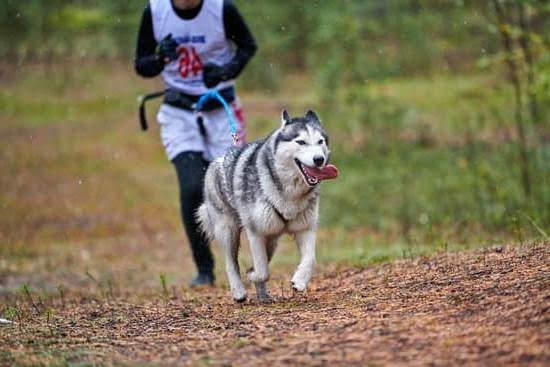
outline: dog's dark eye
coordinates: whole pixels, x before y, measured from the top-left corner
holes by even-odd
[[[319,145],[322,145],[324,142],[323,138],[322,140],[321,138],[318,142]]]
[[[304,145],[307,143],[303,140],[296,140],[295,142],[299,145]]]

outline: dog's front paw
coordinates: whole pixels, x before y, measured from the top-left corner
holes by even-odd
[[[234,289],[231,290],[233,298],[236,302],[241,303],[245,301],[247,297],[247,293],[245,288],[244,287],[238,287]]]
[[[291,281],[292,283],[292,287],[295,291],[302,292],[305,290],[313,274],[313,270],[312,266],[299,266],[293,276]]]
[[[306,289],[307,285],[307,281],[298,277],[294,276],[291,282],[293,290],[300,292],[302,292]]]
[[[305,284],[300,284],[293,281],[292,282],[292,289],[295,291],[299,292],[303,292],[306,288],[307,285]]]
[[[235,298],[235,296],[232,297],[234,297],[234,301],[237,303],[243,303],[245,302],[247,298],[246,294],[243,294],[245,295],[241,297],[243,298]]]

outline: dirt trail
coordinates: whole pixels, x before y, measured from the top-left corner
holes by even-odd
[[[271,304],[256,304],[253,300],[241,305],[233,304],[226,289],[215,288],[199,295],[153,296],[116,296],[108,300],[83,294],[69,294],[55,301],[56,310],[48,325],[47,318],[41,316],[19,325],[0,325],[0,364],[32,364],[40,362],[74,362],[214,365],[236,366],[269,365],[437,365],[550,365],[550,243],[535,246],[443,254],[434,257],[400,261],[371,267],[317,275],[307,294],[298,296],[272,285],[277,300]]]

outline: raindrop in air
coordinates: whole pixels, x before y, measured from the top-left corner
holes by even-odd
[[[420,224],[424,225],[428,223],[429,219],[428,215],[426,213],[422,213],[419,218],[419,220]]]

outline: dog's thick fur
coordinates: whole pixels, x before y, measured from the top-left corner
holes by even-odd
[[[268,264],[276,248],[279,237],[284,233],[290,233],[295,237],[301,256],[300,262],[292,279],[292,287],[297,291],[304,291],[312,276],[315,260],[316,231],[318,222],[319,192],[318,180],[304,173],[304,166],[324,168],[329,160],[328,138],[315,112],[309,111],[302,117],[290,118],[287,112],[283,110],[281,126],[265,139],[253,142],[241,148],[233,147],[225,156],[214,161],[207,170],[204,188],[204,202],[198,210],[198,217],[202,227],[209,237],[219,242],[225,254],[226,270],[233,298],[237,301],[245,301],[247,294],[240,276],[238,258],[240,233],[243,227],[248,237],[254,267],[248,272],[248,279],[255,284],[258,297],[262,300],[268,299],[266,282],[269,278]]]

